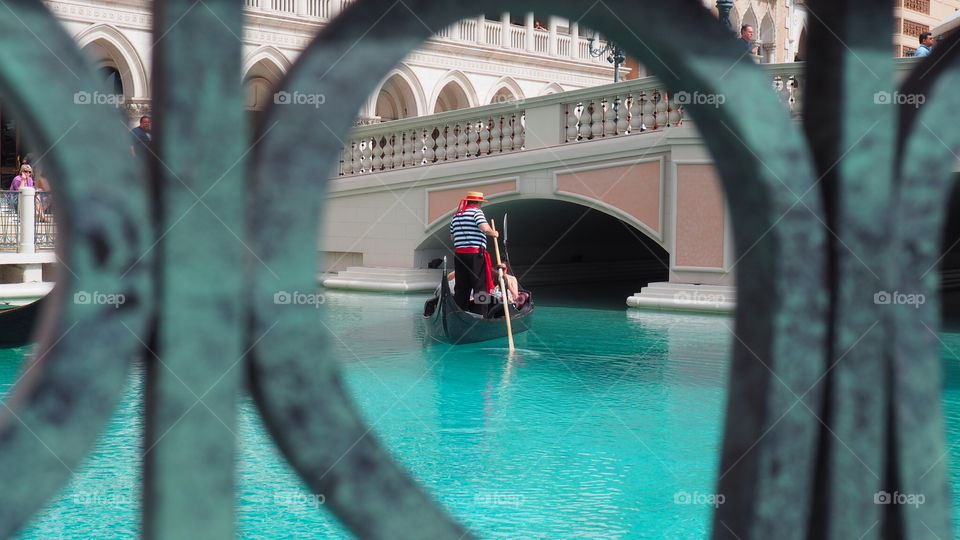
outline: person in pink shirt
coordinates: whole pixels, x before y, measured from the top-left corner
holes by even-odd
[[[24,187],[34,187],[33,170],[31,165],[24,163],[20,169],[20,174],[12,180],[10,188],[11,191],[17,191]]]

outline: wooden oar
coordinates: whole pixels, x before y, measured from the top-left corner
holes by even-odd
[[[509,292],[505,285],[505,281],[503,275],[503,270],[498,268],[499,283],[502,294],[502,300],[503,304],[507,330],[509,352],[513,352],[515,350],[509,311]],[[497,266],[501,265],[501,261],[498,238],[494,238],[495,251]],[[491,218],[490,224],[491,228],[496,232],[495,223]]]

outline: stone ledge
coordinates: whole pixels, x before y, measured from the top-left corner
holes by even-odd
[[[629,308],[731,314],[736,310],[736,287],[728,286],[702,285],[658,282],[650,284],[639,292],[627,298],[626,303]]]

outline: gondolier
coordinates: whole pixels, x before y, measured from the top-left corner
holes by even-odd
[[[480,207],[484,200],[483,192],[468,192],[459,205],[450,225],[450,233],[454,243],[455,253],[454,261],[456,283],[454,296],[456,303],[461,309],[469,310],[471,291],[483,301],[475,303],[476,311],[485,316],[490,306],[486,299],[493,287],[490,259],[486,249],[488,236],[499,237],[499,234],[488,225],[486,218]]]

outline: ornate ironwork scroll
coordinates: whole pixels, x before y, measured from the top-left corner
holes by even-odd
[[[37,348],[0,413],[0,528],[0,537],[10,537],[63,485],[86,454],[113,411],[122,390],[129,362],[140,354],[153,304],[152,275],[153,259],[147,250],[152,234],[142,170],[128,157],[129,141],[124,119],[114,106],[93,100],[94,92],[103,92],[73,40],[40,1],[14,0],[0,5],[0,87],[9,109],[20,112],[33,147],[47,149],[46,172],[57,181],[58,218],[62,223],[58,285],[50,297],[55,309],[45,313]],[[118,307],[75,302],[75,294],[91,293],[124,294],[125,302]],[[125,189],[100,189],[91,197],[90,179]]]
[[[466,3],[359,0],[309,45],[279,87],[291,99],[269,108],[253,138],[246,135],[240,87],[241,3],[215,0],[198,5],[182,0],[156,4],[154,74],[157,156],[152,162],[153,193],[149,198],[137,165],[128,158],[125,128],[118,112],[74,103],[74,95],[99,91],[70,38],[39,2],[15,0],[0,6],[0,86],[6,99],[29,119],[37,145],[50,148],[51,167],[60,182],[64,269],[51,313],[46,315],[37,356],[0,415],[0,534],[11,535],[57,490],[89,448],[117,401],[127,362],[145,348],[148,366],[144,533],[148,538],[231,537],[233,530],[234,403],[242,367],[273,438],[301,476],[357,535],[369,538],[462,538],[465,530],[419,488],[376,441],[343,391],[338,365],[325,351],[315,309],[273,303],[276,292],[314,290],[316,226],[328,177],[362,102],[394,65],[437,30],[476,14]],[[936,298],[936,276],[924,270],[936,263],[953,151],[960,147],[960,131],[947,123],[957,108],[955,53],[933,55],[903,89],[927,95],[922,109],[882,108],[874,96],[894,89],[887,31],[891,11],[863,1],[810,2],[812,33],[804,132],[791,121],[761,72],[700,1],[613,0],[586,8],[579,1],[527,0],[522,8],[571,18],[601,32],[638,59],[672,91],[724,95],[722,107],[689,107],[721,173],[734,224],[739,298],[719,489],[726,501],[715,514],[714,536],[746,538],[846,536],[949,537],[950,513],[940,404],[935,302],[911,311],[873,302],[874,291],[899,288]],[[119,308],[71,303],[74,292],[115,290],[128,298]],[[875,504],[874,495],[883,491],[923,492],[928,502],[920,508]],[[103,191],[101,199],[78,201],[88,173],[130,189]],[[486,12],[517,11],[513,1],[490,0]]]

